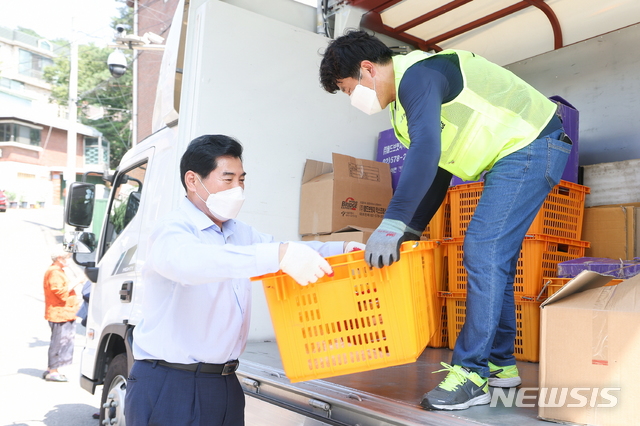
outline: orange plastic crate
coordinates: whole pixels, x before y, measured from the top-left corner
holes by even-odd
[[[427,307],[434,304],[436,293],[427,294],[428,282],[435,283],[434,254],[438,241],[403,242],[400,261],[381,269],[368,267],[364,260],[364,250],[326,258],[334,270],[334,277],[324,277],[313,284],[302,287],[282,271],[251,279],[262,281],[285,372],[292,382],[322,378],[359,372],[413,362],[418,358],[435,332]]]
[[[546,285],[546,289],[541,296],[549,297],[556,292],[573,278],[550,278],[544,280],[544,285]],[[625,280],[622,279],[613,279],[605,285],[608,286],[617,285]]]
[[[565,181],[560,181],[547,196],[542,206],[529,229],[527,234],[541,234],[563,238],[579,240],[581,238],[585,198],[590,191],[588,187]],[[449,189],[449,200],[450,206],[451,234],[453,238],[464,236],[482,194],[484,183],[479,182],[468,184],[459,185]]]
[[[517,360],[535,362],[539,362],[540,318],[540,301],[535,300],[535,296],[520,296],[515,298],[516,324],[516,336],[514,344],[514,355]],[[447,314],[448,336],[449,348],[454,349],[455,343],[466,318],[466,293],[459,293],[441,292],[438,294],[446,300]]]
[[[514,293],[521,295],[537,295],[542,287],[543,278],[557,278],[557,267],[560,262],[583,257],[586,249],[590,246],[589,242],[577,240],[566,239],[544,235],[529,235],[524,238],[517,265],[514,283]],[[463,238],[446,241],[448,256],[448,291],[453,292],[463,292],[467,290],[467,272],[463,265]]]
[[[469,223],[475,211],[477,205],[482,194],[484,182],[475,182],[477,183],[463,184],[448,188],[448,192],[450,208],[451,238],[455,238],[464,236]]]
[[[433,217],[422,235],[422,239],[427,240],[441,240],[451,236],[450,212],[449,197],[447,193],[442,204]]]
[[[447,311],[446,300],[441,297],[437,297],[437,310],[439,323],[435,331],[428,344],[429,347],[436,348],[443,348],[448,347],[448,334],[447,315]]]

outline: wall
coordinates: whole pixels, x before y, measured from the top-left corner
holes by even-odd
[[[637,47],[640,43],[640,24],[629,27],[565,47],[560,49],[506,66],[511,70],[548,96],[559,95],[574,105],[579,112],[580,128],[579,139],[580,165],[586,165],[640,158],[640,120],[636,117],[640,106],[640,52]]]
[[[40,164],[48,166],[56,166],[65,168],[67,159],[67,134],[66,130],[56,128],[52,128],[49,135],[49,126],[43,126],[41,145],[44,149],[41,155],[41,159]],[[84,169],[84,136],[78,133],[76,143],[76,167],[80,169]]]
[[[247,173],[246,200],[239,218],[261,231],[273,235],[279,240],[299,240],[298,227],[300,190],[303,168],[307,158],[330,162],[332,151],[370,160],[375,158],[378,133],[390,126],[387,111],[369,116],[352,107],[345,94],[330,95],[321,89],[318,78],[319,53],[330,41],[322,36],[242,9],[223,2],[211,0],[207,2],[195,0],[191,2],[185,62],[178,139],[181,144],[203,134],[220,133],[237,137],[245,145],[244,166]],[[255,288],[251,338],[260,340],[273,336],[262,294],[257,284]]]

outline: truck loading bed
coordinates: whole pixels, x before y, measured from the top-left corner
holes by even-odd
[[[376,425],[457,425],[472,424],[495,425],[538,425],[544,421],[537,418],[537,407],[506,407],[500,404],[495,407],[485,405],[459,411],[426,411],[419,406],[422,395],[433,388],[445,377],[445,373],[430,374],[442,368],[440,361],[450,362],[451,353],[449,349],[427,348],[415,363],[318,380],[295,383],[290,383],[284,374],[276,342],[249,342],[241,360],[240,368],[237,373],[250,402],[253,396],[264,401],[280,406],[283,411],[293,411],[308,415],[303,423],[294,424],[315,425],[329,424]],[[518,362],[518,366],[523,383],[520,387],[538,387],[538,363]],[[260,424],[285,425],[282,417],[273,417],[270,424],[268,417],[260,417]],[[528,391],[524,402],[533,405],[535,391]],[[248,417],[247,424],[257,424]]]

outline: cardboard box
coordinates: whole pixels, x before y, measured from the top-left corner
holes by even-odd
[[[640,256],[640,244],[638,226],[640,219],[640,203],[631,203],[633,204],[591,207],[585,208],[583,221],[582,240],[591,242],[591,247],[586,249],[584,257],[598,257],[618,259],[631,259]]]
[[[370,160],[360,159],[344,155],[333,153],[333,164],[312,160],[307,160],[304,171],[301,192],[299,232],[301,235],[316,234],[329,234],[350,226],[376,229],[383,218],[392,196],[391,177],[388,164]]]
[[[320,241],[324,242],[331,241],[354,241],[366,244],[370,236],[376,229],[368,228],[352,227],[350,226],[333,233],[327,234],[309,234],[301,237],[301,241]]]
[[[640,320],[640,275],[626,280],[615,286],[604,286],[613,278],[590,271],[584,271],[541,304],[541,352],[539,370],[539,385],[538,416],[545,420],[604,426],[635,424],[640,414],[640,362],[640,335],[637,331]]]

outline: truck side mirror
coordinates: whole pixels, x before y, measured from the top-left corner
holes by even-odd
[[[66,232],[63,238],[63,243],[67,250],[73,253],[88,254],[94,252],[97,246],[97,240],[94,233],[89,232],[77,231]]]
[[[89,227],[92,221],[95,196],[95,185],[82,182],[73,182],[68,189],[65,211],[65,220],[68,225],[80,228],[85,228]]]

